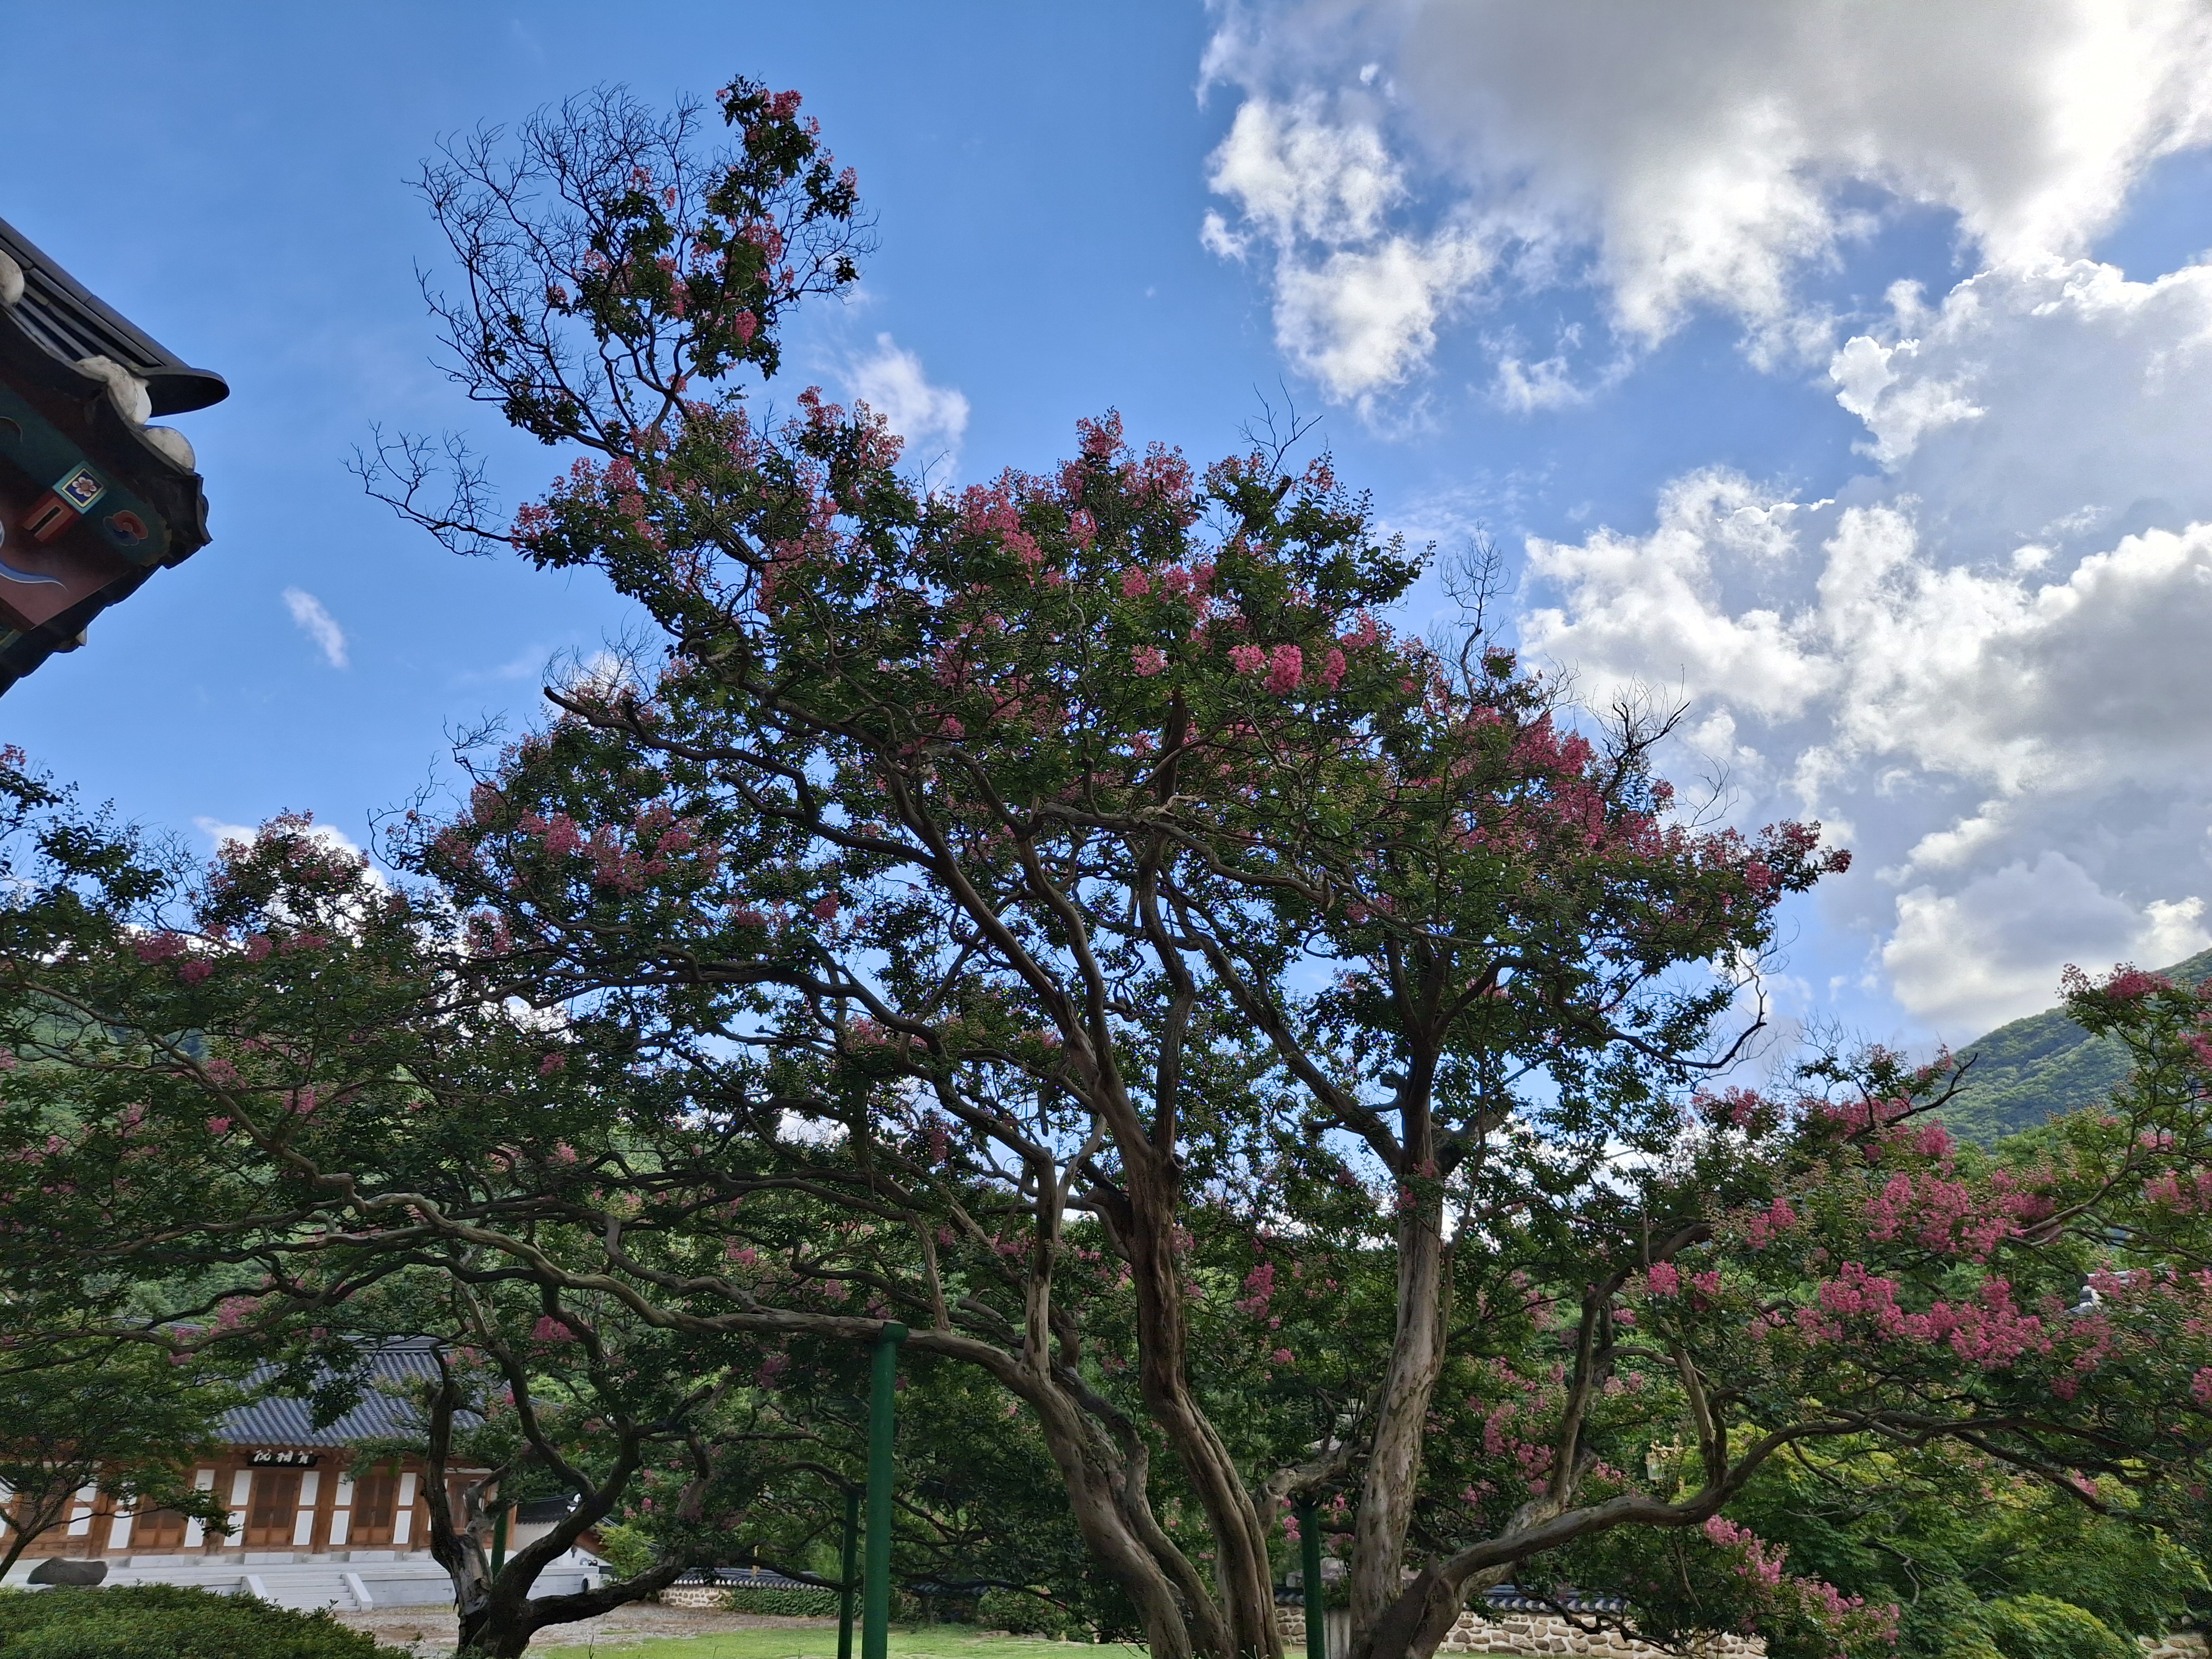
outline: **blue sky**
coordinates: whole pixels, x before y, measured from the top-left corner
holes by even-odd
[[[1690,702],[1677,773],[1724,778],[1723,815],[1823,817],[1862,853],[1854,874],[1800,910],[1777,1005],[1898,1040],[1958,1037],[2048,1001],[2062,962],[2162,961],[2208,943],[2207,611],[2212,599],[2212,381],[2196,361],[2212,330],[2212,49],[2202,6],[1959,0],[1936,25],[1872,0],[1818,8],[1686,0],[1648,40],[1604,0],[1395,0],[1395,3],[507,7],[79,4],[11,18],[15,62],[66,64],[99,41],[99,77],[16,75],[0,113],[10,166],[0,213],[174,350],[230,378],[231,400],[191,417],[216,539],[0,702],[0,732],[96,796],[195,841],[300,806],[364,842],[371,816],[437,777],[447,732],[493,714],[529,721],[547,659],[592,650],[629,620],[596,583],[447,556],[362,497],[344,462],[372,426],[469,431],[514,502],[562,463],[504,436],[440,375],[414,275],[442,252],[404,181],[439,136],[613,80],[657,102],[744,74],[801,90],[878,217],[881,241],[855,303],[817,310],[794,335],[784,388],[874,389],[957,477],[1053,459],[1079,416],[1118,405],[1134,434],[1222,453],[1265,395],[1294,397],[1391,525],[1451,544],[1485,526],[1514,561],[1517,632],[1592,696],[1638,682]]]

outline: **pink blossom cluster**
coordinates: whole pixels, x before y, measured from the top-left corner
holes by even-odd
[[[1754,1249],[1762,1249],[1776,1237],[1798,1224],[1798,1218],[1786,1196],[1777,1195],[1765,1212],[1751,1217],[1745,1225],[1746,1236]]]
[[[2212,1166],[2198,1166],[2192,1171],[2163,1170],[2145,1183],[2142,1190],[2145,1200],[2154,1206],[2181,1212],[2212,1212]]]
[[[1989,1370],[2005,1370],[2028,1355],[2051,1355],[2056,1345],[2044,1318],[2017,1308],[2008,1281],[1994,1278],[1983,1281],[1973,1301],[1935,1300],[1925,1313],[1908,1313],[1899,1301],[1899,1284],[1894,1279],[1869,1273],[1861,1262],[1845,1261],[1836,1275],[1816,1282],[1812,1302],[1798,1307],[1788,1318],[1772,1310],[1760,1316],[1759,1325],[1771,1332],[1790,1328],[1808,1344],[1836,1344],[1846,1340],[1845,1321],[1864,1323],[1885,1340],[1947,1346],[1960,1358]]]
[[[1744,1528],[1716,1513],[1704,1523],[1705,1536],[1718,1547],[1742,1550],[1744,1556],[1744,1570],[1747,1576],[1765,1585],[1777,1587],[1781,1582],[1787,1547],[1769,1552],[1765,1541]]]
[[[1304,647],[1295,643],[1283,642],[1268,648],[1248,642],[1231,646],[1227,654],[1237,672],[1248,676],[1264,676],[1264,687],[1277,696],[1287,696],[1297,690],[1303,684],[1314,683],[1334,691],[1347,672],[1347,663],[1342,650],[1333,646],[1310,672]]]
[[[1041,546],[1023,525],[1015,499],[1015,481],[1010,474],[989,486],[970,486],[963,491],[959,508],[959,523],[963,534],[992,537],[1026,568],[1034,572],[1043,564],[1044,556]]]
[[[1253,1268],[1243,1283],[1247,1296],[1233,1304],[1239,1311],[1255,1318],[1264,1316],[1268,1313],[1270,1301],[1273,1293],[1277,1270],[1273,1262],[1263,1261]]]
[[[1061,465],[1059,481],[1061,494],[1072,504],[1083,502],[1089,489],[1094,469],[1108,471],[1116,489],[1139,504],[1164,509],[1179,528],[1196,520],[1195,475],[1180,453],[1159,442],[1149,445],[1142,459],[1133,456],[1126,443],[1121,416],[1111,410],[1097,419],[1078,419],[1079,459]]]
[[[1701,1530],[1716,1547],[1738,1553],[1737,1571],[1767,1600],[1792,1602],[1839,1644],[1849,1634],[1858,1634],[1894,1644],[1898,1638],[1899,1608],[1893,1605],[1870,1608],[1863,1597],[1845,1595],[1823,1580],[1785,1575],[1787,1547],[1772,1546],[1747,1529],[1717,1514],[1707,1519]]]
[[[674,859],[690,856],[699,871],[710,873],[720,862],[721,848],[700,838],[696,821],[677,817],[666,803],[653,802],[637,811],[627,836],[609,825],[596,826],[587,834],[571,815],[558,811],[544,816],[530,811],[519,817],[516,826],[525,835],[540,842],[547,856],[559,858],[581,854],[592,862],[594,882],[625,892],[641,891],[648,881],[670,874]]]

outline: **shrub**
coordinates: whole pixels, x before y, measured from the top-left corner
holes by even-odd
[[[136,1585],[100,1589],[66,1587],[0,1595],[0,1654],[6,1659],[405,1659],[401,1650],[378,1644],[370,1636],[341,1626],[325,1610],[309,1613],[276,1607],[255,1598],[167,1585]]]
[[[1057,1638],[1066,1638],[1078,1622],[1066,1608],[1038,1594],[1025,1590],[994,1588],[982,1593],[976,1603],[975,1622],[987,1630],[1001,1630],[1013,1635],[1032,1635]]]
[[[652,1539],[638,1528],[618,1524],[607,1524],[599,1528],[596,1552],[620,1577],[629,1578],[650,1569],[657,1560],[657,1551]]]
[[[2138,1659],[2135,1644],[2118,1635],[2094,1614],[2069,1602],[2042,1595],[2031,1595],[1991,1601],[1981,1612],[1994,1646],[2008,1659]]]

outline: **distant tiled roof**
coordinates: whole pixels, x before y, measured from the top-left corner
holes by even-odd
[[[1479,1598],[1489,1613],[1540,1613],[1562,1610],[1580,1614],[1626,1613],[1632,1606],[1626,1598],[1568,1589],[1555,1593],[1525,1591],[1509,1583],[1490,1587]],[[1297,1584],[1287,1582],[1277,1587],[1275,1600],[1279,1606],[1299,1607],[1304,1604],[1304,1592]]]
[[[325,1427],[314,1428],[309,1402],[298,1398],[269,1397],[235,1409],[225,1414],[217,1435],[223,1443],[280,1446],[331,1446],[419,1432],[422,1418],[412,1404],[375,1386],[436,1379],[435,1344],[425,1338],[382,1343],[368,1351],[368,1386],[356,1407]],[[268,1371],[253,1380],[265,1380]]]
[[[726,1588],[756,1588],[777,1589],[826,1588],[823,1581],[793,1578],[771,1570],[753,1566],[738,1567],[726,1566],[692,1569],[678,1576],[678,1583],[688,1585],[714,1584]]]
[[[1483,1593],[1483,1598],[1491,1610],[1523,1613],[1561,1610],[1579,1613],[1620,1613],[1630,1610],[1630,1602],[1620,1596],[1594,1594],[1570,1589],[1553,1593],[1522,1591],[1510,1583],[1491,1587]]]

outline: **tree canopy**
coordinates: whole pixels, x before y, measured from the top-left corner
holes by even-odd
[[[1846,863],[1811,824],[1740,830],[1686,813],[1653,763],[1666,714],[1579,709],[1481,626],[1425,641],[1389,622],[1430,556],[1385,535],[1329,462],[1261,443],[1200,467],[1099,415],[1056,468],[942,491],[908,474],[881,418],[805,391],[781,418],[755,411],[786,307],[854,280],[859,199],[788,94],[738,82],[721,97],[738,149],[704,165],[688,112],[664,123],[611,93],[449,155],[424,186],[467,279],[440,307],[457,378],[571,464],[503,526],[465,460],[453,506],[423,506],[433,448],[395,439],[367,465],[374,485],[453,544],[599,573],[658,629],[617,665],[548,686],[553,716],[503,747],[465,750],[465,792],[394,817],[379,871],[287,817],[197,870],[9,763],[0,1036],[21,1062],[6,1094],[18,1223],[4,1257],[26,1317],[62,1310],[185,1349],[259,1321],[339,1321],[422,1282],[442,1287],[410,1316],[476,1350],[513,1395],[509,1457],[612,1514],[659,1446],[683,1495],[656,1533],[679,1561],[730,1493],[837,1490],[852,1467],[820,1376],[896,1320],[958,1431],[1050,1462],[1091,1579],[1161,1657],[1279,1653],[1273,1602],[1291,1500],[1321,1498],[1347,1554],[1358,1659],[1425,1659],[1473,1595],[1506,1578],[1604,1570],[1682,1629],[1749,1619],[1785,1654],[1886,1651],[1901,1618],[1879,1572],[1798,1577],[1838,1553],[1772,1525],[1780,1492],[1954,1449],[2008,1492],[2043,1491],[2118,1525],[2192,1527],[2212,1397],[2206,1000],[2141,974],[2072,988],[2074,1017],[2130,1047],[2136,1073],[2105,1109],[1986,1155],[1935,1121],[1952,1079],[1879,1053],[1819,1064],[1768,1097],[1720,1086],[1759,1021],[1758,979],[1784,902]],[[912,1518],[947,1552],[1012,1567],[1020,1545],[954,1481]],[[447,1525],[439,1547],[507,1648],[525,1612]],[[214,1334],[137,1316],[133,1276],[159,1272]],[[568,1429],[525,1409],[550,1378],[575,1401]],[[2046,1586],[2014,1576],[2007,1617],[2033,1621]]]

